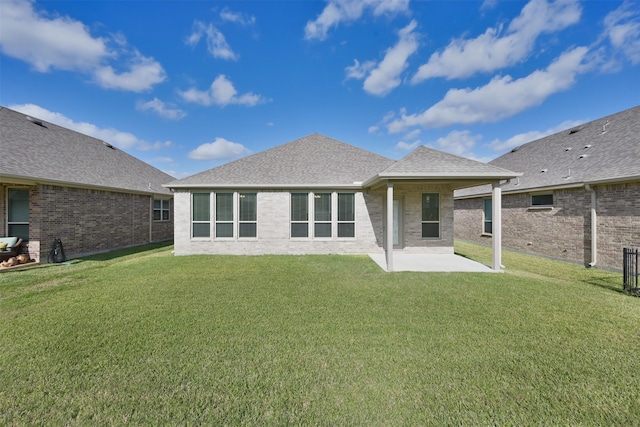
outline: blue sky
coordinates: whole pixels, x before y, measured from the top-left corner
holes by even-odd
[[[640,3],[636,1],[498,1],[331,0],[327,1],[30,1],[0,0],[0,105],[100,138],[178,178],[317,132],[397,160],[420,144],[486,162],[525,142],[640,104]]]

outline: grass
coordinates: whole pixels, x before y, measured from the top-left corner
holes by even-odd
[[[640,425],[640,299],[623,295],[620,274],[506,252],[503,261],[507,268],[505,274],[443,273],[384,273],[367,257],[327,256],[278,257],[172,256],[170,246],[158,245],[139,251],[97,256],[62,264],[0,274],[0,425],[141,425]],[[458,254],[489,263],[490,249],[462,243],[455,245]]]

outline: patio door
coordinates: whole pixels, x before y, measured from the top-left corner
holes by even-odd
[[[393,243],[394,249],[399,249],[403,247],[403,226],[402,222],[403,214],[403,205],[402,200],[398,199],[393,199]]]

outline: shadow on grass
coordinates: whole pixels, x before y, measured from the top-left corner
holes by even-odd
[[[76,259],[79,261],[108,261],[132,255],[140,254],[146,252],[167,248],[173,245],[173,241],[170,240],[166,241],[130,247],[88,256]]]

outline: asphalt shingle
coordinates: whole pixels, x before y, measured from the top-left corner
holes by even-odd
[[[95,138],[46,122],[25,115],[4,107],[0,107],[0,180],[2,176],[71,185],[88,186],[145,193],[170,194],[162,185],[174,180],[171,176],[132,156]]]
[[[532,190],[562,186],[578,186],[591,182],[640,177],[640,105],[632,108],[525,144],[493,160],[488,164],[523,173],[522,176],[503,186],[503,192]],[[463,197],[488,193],[490,189],[485,186],[456,191],[456,197]]]

